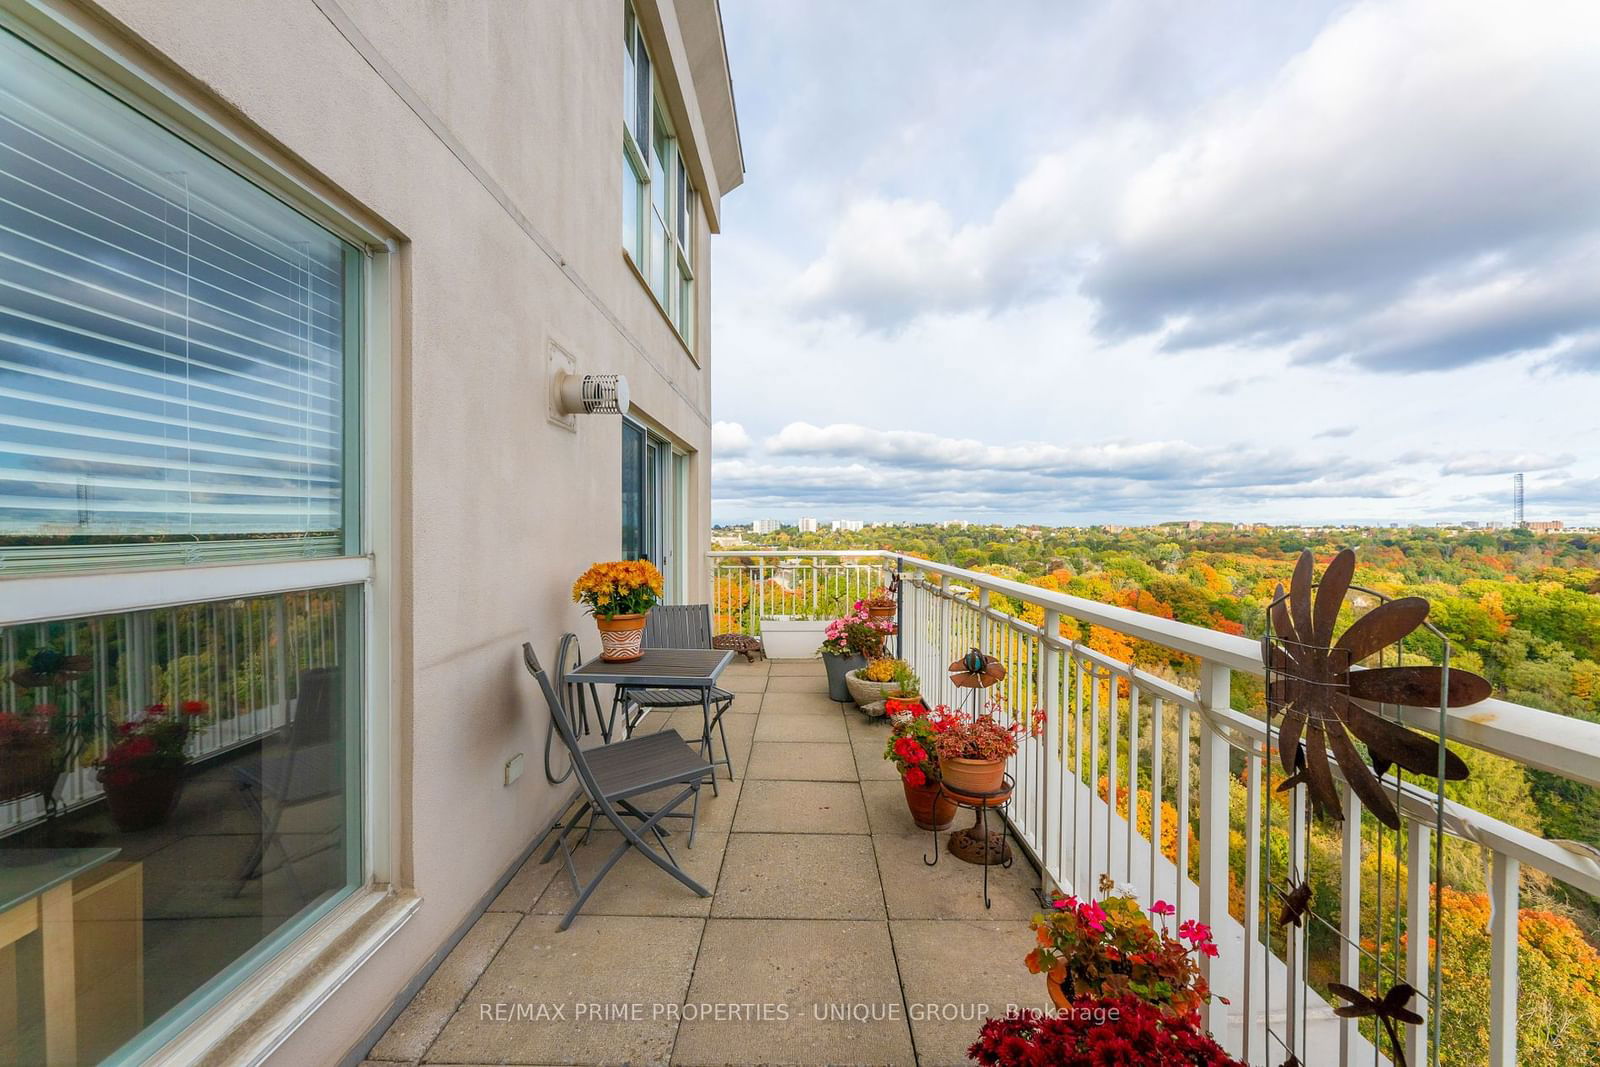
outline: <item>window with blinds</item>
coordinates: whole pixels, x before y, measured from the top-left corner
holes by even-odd
[[[354,422],[349,413],[358,348],[360,252],[156,124],[7,33],[0,33],[0,576],[72,567],[337,554],[354,548],[345,502],[354,498]]]

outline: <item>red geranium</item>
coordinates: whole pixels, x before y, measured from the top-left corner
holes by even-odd
[[[130,785],[147,775],[181,769],[186,762],[185,747],[191,727],[201,721],[210,709],[203,701],[191,700],[180,703],[180,715],[170,717],[168,705],[161,703],[149,705],[140,718],[126,720],[115,727],[118,738],[96,763],[99,782],[110,787]]]
[[[1230,1056],[1199,1025],[1196,1016],[1172,1016],[1135,997],[1096,999],[1087,997],[1074,1001],[1070,1008],[1056,1014],[1028,1010],[985,1022],[978,1040],[968,1048],[968,1056],[987,1067],[1097,1067],[1112,1064],[1158,1064],[1169,1067],[1244,1067]]]
[[[905,782],[914,787],[920,787],[937,778],[937,765],[931,755],[936,738],[934,723],[938,714],[946,710],[942,706],[932,715],[920,701],[886,701],[892,725],[891,735],[884,752],[884,758],[895,764]]]

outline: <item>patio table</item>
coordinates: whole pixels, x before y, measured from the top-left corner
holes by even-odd
[[[726,765],[731,779],[733,775],[732,762],[726,751],[722,759],[715,758],[712,743],[711,695],[720,676],[736,654],[732,650],[645,648],[639,658],[628,661],[612,662],[596,657],[566,675],[568,681],[625,686],[631,689],[682,689],[700,691],[703,716],[702,749],[713,768],[712,785],[716,792],[715,765]]]

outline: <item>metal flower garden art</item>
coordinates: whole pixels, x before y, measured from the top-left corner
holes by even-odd
[[[1372,814],[1393,829],[1399,828],[1399,814],[1378,780],[1394,765],[1414,774],[1461,780],[1468,775],[1466,764],[1441,743],[1380,715],[1378,705],[1455,708],[1473,704],[1489,696],[1489,682],[1475,674],[1446,666],[1397,665],[1360,669],[1357,665],[1405,639],[1425,623],[1430,603],[1419,596],[1385,600],[1356,620],[1334,641],[1339,612],[1350,590],[1356,561],[1354,552],[1346,548],[1329,561],[1320,582],[1313,582],[1314,559],[1308,550],[1300,555],[1287,594],[1280,584],[1268,612],[1269,627],[1263,650],[1269,680],[1267,700],[1269,718],[1280,715],[1278,748],[1283,768],[1290,776],[1279,789],[1305,783],[1314,808],[1341,820],[1344,816],[1332,771],[1333,764]],[[1354,741],[1364,743],[1372,763],[1363,758]]]
[[[1330,559],[1318,581],[1311,552],[1301,552],[1286,592],[1281,584],[1267,609],[1262,651],[1266,680],[1267,750],[1264,778],[1250,777],[1271,838],[1275,795],[1289,792],[1288,863],[1279,867],[1269,851],[1262,858],[1264,878],[1280,907],[1275,926],[1257,946],[1269,968],[1272,946],[1281,943],[1284,963],[1280,1022],[1272,1019],[1274,991],[1267,986],[1266,1048],[1288,1053],[1287,1063],[1306,1062],[1313,1001],[1307,939],[1313,917],[1319,930],[1334,931],[1342,944],[1340,979],[1324,988],[1348,1003],[1333,1008],[1335,1018],[1374,1020],[1362,1038],[1376,1054],[1386,1038],[1391,1062],[1405,1064],[1408,1048],[1437,1064],[1439,914],[1434,913],[1425,957],[1409,957],[1403,940],[1398,880],[1384,881],[1385,852],[1397,871],[1400,854],[1407,848],[1414,892],[1405,912],[1406,924],[1427,924],[1427,882],[1436,894],[1443,842],[1444,783],[1467,778],[1468,765],[1446,746],[1449,710],[1480,702],[1491,693],[1487,680],[1450,665],[1450,642],[1428,619],[1430,604],[1419,596],[1393,598],[1353,584],[1356,554],[1347,548]],[[1313,815],[1358,821],[1343,834],[1348,863],[1363,864],[1367,847],[1373,849],[1377,882],[1372,907],[1320,915],[1308,873],[1307,846]],[[1415,709],[1437,711],[1435,737],[1410,729],[1401,719],[1418,722]],[[1401,981],[1401,955],[1421,961],[1421,971],[1406,970],[1420,989]],[[1433,1042],[1420,1028],[1426,1013],[1434,1016]],[[1357,616],[1340,629],[1347,601]],[[1272,748],[1284,774],[1274,775]],[[1360,822],[1363,810],[1372,817],[1365,829]],[[1378,990],[1370,995],[1360,990],[1370,982]],[[1429,781],[1407,783],[1407,774]]]

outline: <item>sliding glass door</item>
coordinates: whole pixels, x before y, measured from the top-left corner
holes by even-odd
[[[648,559],[661,569],[666,579],[666,594],[669,601],[679,600],[682,589],[681,562],[679,555],[683,475],[681,469],[686,457],[674,451],[670,443],[635,421],[624,419],[622,427],[621,514],[621,536],[623,557],[630,559]]]

